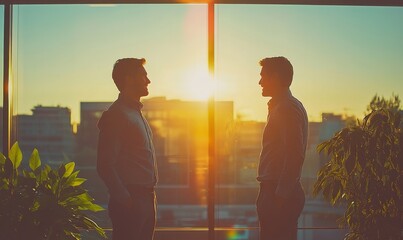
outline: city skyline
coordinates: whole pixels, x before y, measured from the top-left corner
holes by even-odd
[[[311,121],[318,121],[322,112],[353,115],[361,119],[368,104],[375,94],[389,98],[392,94],[403,95],[403,70],[399,64],[403,59],[403,31],[398,24],[403,21],[403,8],[393,7],[299,6],[265,5],[218,5],[216,7],[216,22],[215,99],[220,100],[234,100],[235,111],[248,119],[264,121],[267,114],[267,98],[262,98],[258,84],[260,68],[258,61],[264,57],[282,55],[288,57],[294,66],[294,82],[291,88],[294,95],[304,103]],[[207,4],[184,4],[158,5],[129,4],[125,5],[62,5],[58,6],[44,5],[27,5],[15,6],[14,23],[14,66],[15,114],[28,113],[32,105],[67,106],[72,110],[72,122],[79,122],[78,104],[82,101],[113,101],[117,96],[118,92],[110,76],[114,60],[123,57],[144,57],[148,60],[145,66],[151,80],[150,97],[165,96],[169,99],[196,100],[205,99],[212,84],[206,84],[209,78],[207,63]]]
[[[205,100],[195,100],[173,99],[169,99],[164,96],[155,96],[149,97],[142,98],[141,102],[148,101],[152,101],[156,99],[163,99],[167,101],[196,103],[206,104],[207,107],[208,102]],[[25,115],[29,116],[33,115],[33,111],[38,107],[47,108],[53,108],[68,109],[72,115],[73,110],[67,106],[59,105],[49,105],[39,104],[37,105],[31,106],[30,111],[31,112],[14,114],[13,116],[25,116]],[[309,119],[309,122],[318,123],[322,122],[322,116],[330,114],[337,116],[339,116],[343,119],[352,119],[350,118],[359,119],[354,115],[347,115],[344,113],[338,113],[328,111],[320,113],[320,119]],[[241,118],[243,117],[236,114],[238,113],[234,111],[233,119],[236,120],[245,121],[266,122],[266,120],[253,119],[245,118]],[[115,101],[113,100],[109,101],[83,101],[78,104],[80,105],[84,103],[102,104],[109,103],[111,104]],[[71,125],[74,127],[75,124],[80,125],[81,114],[79,114],[78,121],[71,120]],[[223,102],[227,102],[234,103],[234,101],[228,100],[217,100],[214,102],[218,103]],[[215,113],[216,117],[220,118],[220,114]],[[3,106],[0,106],[1,111],[2,110]],[[77,111],[80,112],[80,106]],[[208,113],[206,108],[206,117]],[[363,112],[366,110],[364,108]]]

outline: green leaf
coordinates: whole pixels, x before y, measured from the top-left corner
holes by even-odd
[[[45,164],[45,167],[40,172],[37,176],[37,181],[42,184],[47,181],[49,180],[49,173],[51,170],[50,166]]]
[[[68,200],[70,198],[75,197],[84,193],[87,192],[85,189],[81,188],[78,188],[70,187],[63,190],[60,195],[60,202],[64,202]]]
[[[41,166],[41,161],[39,155],[38,150],[35,148],[32,153],[29,160],[29,167],[34,171],[39,167]]]
[[[65,167],[65,172],[63,176],[65,178],[69,177],[72,173],[74,170],[75,166],[75,162],[70,162],[66,164]]]
[[[86,203],[88,204],[84,204],[80,206],[78,206],[80,210],[86,210],[94,212],[104,211],[105,210],[102,206],[92,203]]]
[[[13,165],[13,169],[17,169],[20,165],[23,157],[22,152],[19,146],[18,142],[15,142],[11,148],[9,152],[9,157]]]
[[[332,195],[331,204],[334,205],[338,202],[341,196],[343,191],[342,184],[341,185],[340,181],[335,181],[333,187],[332,191]]]
[[[327,151],[329,147],[329,142],[322,142],[324,143],[320,143],[317,147],[317,152]]]
[[[77,233],[70,232],[71,235],[74,239],[79,240],[81,239],[81,234]]]
[[[71,186],[76,187],[74,186],[79,186],[87,180],[84,178],[75,178],[73,182],[72,181]]]
[[[61,202],[60,203],[64,205],[72,207],[77,206],[84,206],[94,200],[93,199],[87,192],[82,193],[82,194],[71,197],[68,198]]]
[[[94,200],[88,193],[89,192],[86,192],[82,194],[77,196],[77,198],[78,198],[85,202],[90,202]]]
[[[0,164],[3,165],[4,165],[6,161],[6,157],[0,152]]]
[[[67,186],[73,186],[70,184],[72,184],[77,177],[77,176],[79,172],[80,171],[77,171],[71,174],[70,175],[66,181],[65,184]]]
[[[107,237],[105,233],[104,229],[103,229],[97,225],[94,221],[86,217],[85,216],[83,221],[89,228],[90,229],[95,229],[98,234],[104,238],[108,238]]]

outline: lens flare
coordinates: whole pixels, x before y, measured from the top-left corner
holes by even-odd
[[[227,240],[248,240],[249,238],[249,231],[246,229],[232,229],[227,232],[226,237]],[[238,228],[242,226],[236,225],[235,224],[234,228]]]

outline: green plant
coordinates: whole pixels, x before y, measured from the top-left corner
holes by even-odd
[[[375,95],[372,99],[370,103],[367,107],[366,115],[372,112],[373,111],[383,109],[387,109],[394,112],[398,112],[400,109],[400,103],[401,103],[400,99],[398,95],[392,95],[392,97],[388,100],[383,97],[381,97],[377,95]]]
[[[84,211],[92,211],[94,212],[104,210],[101,206],[93,203],[93,199],[82,185],[85,179],[77,177],[80,171],[74,171],[75,163],[71,162],[62,165],[57,169],[53,169],[47,165],[41,168],[41,162],[38,151],[34,149],[29,159],[29,170],[21,170],[20,167],[23,157],[17,141],[10,150],[8,158],[0,153],[0,239],[16,240],[25,239],[45,240],[46,239],[56,240],[63,239],[81,239],[80,230],[94,230],[101,236],[106,238],[105,231],[86,215]]]
[[[388,105],[384,99],[374,98],[368,110],[373,110],[364,119],[355,126],[344,128],[331,139],[322,143],[318,147],[318,151],[326,153],[331,159],[318,171],[318,178],[314,186],[314,196],[321,192],[324,198],[332,204],[341,204],[346,207],[345,214],[341,220],[341,224],[348,227],[349,231],[345,238],[347,240],[396,240],[401,239],[401,232],[403,225],[403,179],[402,175],[403,165],[403,135],[399,126],[401,117],[393,102]],[[395,104],[401,101],[394,101]]]

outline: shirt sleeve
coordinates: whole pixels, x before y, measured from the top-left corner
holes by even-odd
[[[101,118],[98,123],[99,131],[97,154],[97,171],[99,175],[107,187],[109,191],[112,195],[117,192],[125,191],[126,189],[122,183],[118,174],[116,170],[116,165],[119,154],[121,147],[120,131],[118,130],[122,127],[123,119],[118,117],[114,114],[108,110],[104,112]]]
[[[281,110],[280,109],[283,120],[282,133],[284,139],[285,147],[283,167],[280,176],[276,191],[276,195],[278,195],[284,198],[288,198],[291,194],[299,181],[303,162],[305,157],[304,142],[304,137],[303,120],[300,116],[298,111],[291,106],[283,106]]]

